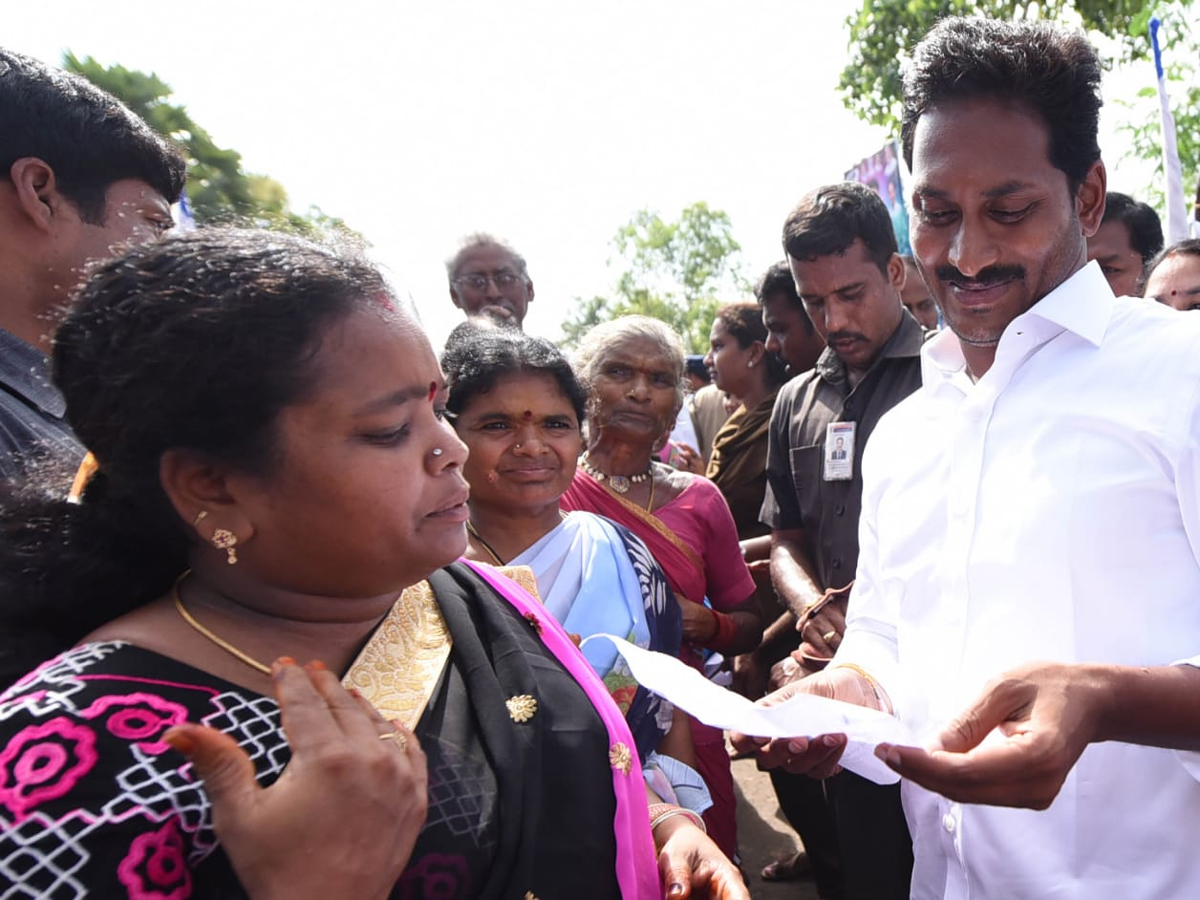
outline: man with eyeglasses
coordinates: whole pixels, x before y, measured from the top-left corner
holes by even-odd
[[[464,239],[458,252],[447,261],[450,296],[455,306],[465,311],[468,317],[485,317],[496,323],[521,329],[528,305],[534,298],[533,284],[528,275],[525,259],[505,242],[489,234],[476,232]]]

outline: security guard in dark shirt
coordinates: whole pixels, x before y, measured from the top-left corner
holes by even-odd
[[[760,519],[772,528],[771,576],[778,595],[797,617],[801,640],[799,660],[785,660],[783,677],[803,677],[833,655],[843,631],[848,591],[833,593],[852,584],[857,561],[863,449],[880,417],[920,386],[919,352],[924,339],[923,329],[905,310],[899,297],[906,276],[886,207],[878,196],[863,184],[846,183],[818,188],[802,200],[785,223],[784,245],[799,297],[827,346],[814,369],[784,386],[778,397],[770,425],[767,469],[768,485]],[[883,788],[845,771],[825,783],[836,826],[844,897],[873,899],[908,898],[912,863],[911,845],[896,785]],[[774,776],[782,805],[804,805],[812,817],[812,788],[785,774]],[[812,858],[821,894],[837,895],[840,887],[822,888],[818,858]]]

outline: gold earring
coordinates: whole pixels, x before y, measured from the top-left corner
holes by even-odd
[[[207,510],[201,509],[197,514],[193,521],[193,527],[198,527],[201,521],[203,521],[208,515]]]
[[[236,550],[236,545],[238,540],[235,534],[223,528],[219,528],[214,531],[211,540],[212,545],[218,549],[223,549],[227,551],[227,563],[234,566],[238,561]]]

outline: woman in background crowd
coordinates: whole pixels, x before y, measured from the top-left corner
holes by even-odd
[[[718,309],[711,331],[709,352],[705,358],[717,387],[737,400],[738,406],[716,435],[706,475],[719,489],[730,507],[740,540],[769,544],[770,529],[758,521],[766,485],[767,430],[776,395],[786,379],[784,363],[778,356],[765,352],[767,332],[762,320],[761,308],[755,301],[724,305]]]
[[[713,323],[707,360],[716,384],[740,403],[717,434],[706,475],[718,487],[731,509],[746,562],[764,561],[754,572],[766,623],[776,623],[784,609],[776,598],[765,563],[770,554],[770,528],[758,521],[766,486],[766,461],[768,428],[777,391],[786,379],[786,365],[780,357],[764,349],[768,334],[762,319],[762,310],[758,302],[741,302],[720,307]],[[765,694],[771,665],[775,660],[757,659],[751,654],[742,654],[733,661],[733,688],[753,700]]]
[[[1144,296],[1182,311],[1200,310],[1200,239],[1193,238],[1182,241],[1163,250],[1149,266],[1145,283]]]
[[[629,528],[645,542],[664,572],[681,605],[684,643],[680,658],[702,670],[706,650],[733,656],[755,648],[761,636],[762,618],[755,596],[755,585],[742,558],[733,519],[720,492],[706,479],[655,460],[655,445],[673,424],[684,399],[684,353],[677,337],[663,322],[643,316],[627,316],[596,326],[584,336],[576,356],[576,370],[589,391],[586,450],[572,484],[562,497],[563,508],[590,510]],[[711,793],[714,806],[704,815],[710,834],[730,859],[736,852],[736,806],[729,760],[721,730],[692,722],[697,765]]]

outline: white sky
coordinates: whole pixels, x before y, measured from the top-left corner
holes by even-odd
[[[670,218],[697,199],[728,212],[751,279],[780,257],[779,231],[787,211],[807,189],[833,180],[889,137],[847,113],[834,89],[847,55],[845,21],[856,0],[687,0],[610,0],[604,3],[369,0],[207,0],[202,5],[151,1],[54,0],[7,7],[0,43],[57,65],[64,50],[158,74],[218,144],[241,151],[245,168],[280,180],[298,211],[314,203],[363,232],[397,282],[413,293],[436,347],[461,317],[447,297],[444,264],[463,234],[484,229],[506,238],[526,256],[537,293],[525,330],[555,339],[573,297],[609,292],[609,240],[638,208],[649,207]]]

